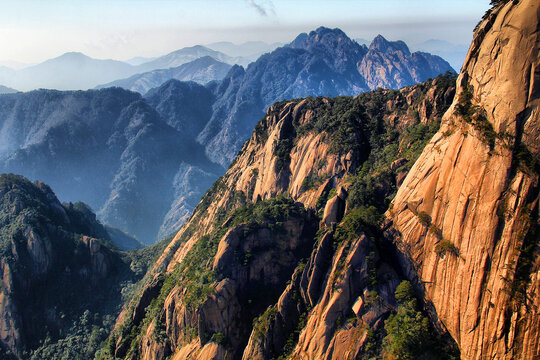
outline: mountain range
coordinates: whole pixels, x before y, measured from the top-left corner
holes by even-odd
[[[211,82],[205,86],[173,80],[147,92],[144,96],[116,88],[80,92],[38,91],[0,96],[0,171],[23,174],[31,179],[39,179],[51,185],[62,200],[73,201],[82,200],[93,208],[104,223],[120,229],[146,243],[151,243],[172,233],[186,220],[208,186],[223,174],[267,108],[274,102],[298,97],[326,95],[354,95],[378,86],[395,87],[409,85],[451,70],[450,66],[440,58],[409,52],[403,43],[388,42],[379,36],[368,49],[351,40],[339,29],[320,28],[308,34],[303,34],[290,44],[264,55],[245,69],[237,65],[232,67],[223,80]]]
[[[97,86],[96,89],[111,87],[119,87],[144,94],[148,92],[151,88],[156,88],[171,79],[183,81],[193,81],[203,85],[214,80],[220,80],[224,78],[232,66],[223,62],[217,60],[207,55],[175,67],[151,71],[134,75],[128,78],[114,81],[106,84]]]
[[[60,202],[49,185],[12,174],[0,174],[0,358],[8,360],[39,359],[149,360],[394,359],[537,359],[540,355],[540,160],[539,21],[540,4],[534,0],[503,0],[494,2],[478,25],[459,76],[449,72],[401,89],[379,88],[350,96],[306,96],[272,103],[257,122],[226,171],[206,156],[210,150],[197,141],[219,111],[234,109],[231,134],[241,121],[249,126],[249,98],[264,101],[292,86],[292,93],[312,88],[318,78],[323,89],[347,92],[359,75],[363,86],[379,79],[359,73],[370,65],[392,83],[426,75],[415,66],[437,60],[421,54],[410,54],[403,43],[376,41],[369,48],[347,39],[341,31],[320,28],[263,57],[246,69],[234,65],[224,79],[205,85],[171,80],[143,95],[119,88],[69,92],[45,91],[0,95],[2,160],[15,166],[22,162],[41,172],[46,166],[57,171],[55,181],[81,180],[80,193],[102,178],[114,177],[103,211],[112,219],[136,219],[130,226],[139,232],[162,221],[153,215],[170,207],[168,216],[193,202],[198,203],[175,235],[142,250],[119,251],[111,233],[84,202]],[[208,189],[198,202],[198,188]],[[271,63],[278,58],[286,67]]]
[[[74,52],[66,53],[56,58],[18,70],[14,70],[6,67],[0,67],[0,83],[6,86],[12,87],[22,91],[26,91],[43,88],[61,90],[83,90],[90,89],[102,84],[159,69],[165,69],[177,67],[202,57],[209,56],[216,60],[230,64],[246,64],[250,61],[239,57],[232,57],[199,45],[197,46],[183,48],[160,57],[134,65],[124,62],[113,60],[104,60],[94,59],[81,53]]]
[[[158,260],[142,290],[124,308],[99,359],[367,359],[537,359],[540,355],[540,235],[539,228],[540,128],[538,80],[540,4],[535,0],[497,1],[478,26],[459,78],[449,74],[399,91],[379,89],[351,97],[306,97],[272,104],[224,175],[214,183]]]

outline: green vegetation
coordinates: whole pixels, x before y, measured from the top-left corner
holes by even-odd
[[[387,334],[383,341],[383,352],[386,357],[393,359],[417,359],[423,354],[430,349],[431,338],[429,321],[420,311],[416,310],[416,299],[413,297],[411,284],[404,280],[396,290],[396,299],[399,303],[398,310],[396,314],[389,317],[385,322],[385,327]]]
[[[280,172],[290,161],[290,152],[294,146],[292,139],[283,139],[274,144],[273,155],[277,158],[276,162],[275,167],[276,172]]]
[[[411,284],[407,281],[402,281],[395,291],[395,297],[398,303],[398,309],[396,314],[391,315],[385,322],[385,329],[387,333],[383,340],[383,358],[402,360],[425,358],[450,359],[457,358],[456,349],[445,343],[444,339],[436,334],[427,317],[423,316],[422,312],[417,309],[417,304]]]
[[[260,339],[264,337],[269,328],[271,321],[274,321],[277,314],[277,305],[273,305],[267,309],[264,313],[257,317],[253,321],[253,331],[255,338]]]
[[[472,105],[473,95],[473,88],[466,82],[460,95],[458,104],[456,105],[455,114],[459,116],[467,123],[472,125],[474,129],[478,132],[480,140],[487,144],[492,151],[494,147],[496,140],[504,138],[503,134],[498,134],[494,129],[491,123],[487,119],[486,110],[477,105]]]
[[[514,157],[517,162],[518,166],[523,172],[528,173],[532,175],[537,174],[535,175],[540,175],[540,160],[532,154],[525,144],[520,143],[516,145],[514,152]]]
[[[430,225],[432,220],[430,215],[427,213],[423,211],[420,211],[417,215],[419,220],[421,224],[425,226],[429,226]]]
[[[302,191],[307,191],[312,189],[320,185],[322,182],[324,178],[316,174],[309,174],[309,175],[305,177],[302,183]]]
[[[460,253],[459,249],[451,242],[447,240],[441,240],[435,247],[435,252],[438,256],[443,257],[447,253],[448,253],[456,257],[459,257]]]
[[[531,281],[531,273],[534,268],[535,261],[540,251],[540,245],[538,241],[540,234],[537,224],[538,222],[538,203],[534,207],[528,206],[523,208],[519,215],[521,220],[524,224],[523,230],[518,235],[522,245],[516,251],[517,259],[507,266],[510,270],[506,278],[502,278],[505,283],[504,291],[510,295],[513,310],[518,311],[522,305],[530,301],[527,292],[528,287]]]

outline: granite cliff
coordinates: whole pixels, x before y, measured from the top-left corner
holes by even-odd
[[[539,129],[539,4],[532,0],[497,2],[478,26],[458,81],[448,76],[397,91],[379,90],[353,97],[310,98],[279,102],[270,107],[224,176],[211,187],[146,278],[142,292],[125,306],[100,358],[147,359],[342,359],[393,358],[536,359],[539,355],[539,280],[538,184],[540,168]]]
[[[479,25],[458,81],[456,98],[443,119],[441,129],[426,148],[400,188],[387,214],[393,225],[389,231],[403,254],[402,261],[407,272],[424,294],[441,325],[447,329],[459,345],[463,358],[535,359],[539,356],[539,244],[538,220],[540,140],[539,105],[540,64],[539,33],[540,5],[535,1],[524,0],[517,2],[500,2]]]
[[[226,358],[267,359],[295,354],[315,358],[343,358],[344,354],[358,353],[367,346],[381,347],[376,335],[367,335],[370,326],[382,331],[384,322],[399,306],[393,295],[403,278],[378,225],[392,195],[425,144],[438,128],[440,119],[453,99],[455,77],[449,75],[402,90],[379,90],[354,97],[310,98],[278,103],[270,108],[225,175],[219,179],[205,195],[186,224],[175,237],[146,278],[144,288],[134,300],[126,305],[108,342],[103,358],[149,359]],[[433,339],[435,349],[447,349],[453,343],[441,333],[440,338]]]

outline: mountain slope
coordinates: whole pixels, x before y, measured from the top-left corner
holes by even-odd
[[[62,337],[74,335],[72,327],[86,311],[89,322],[99,328],[110,326],[110,316],[116,316],[118,304],[122,301],[119,284],[123,281],[134,281],[135,277],[128,265],[112,247],[107,232],[84,203],[61,204],[47,185],[38,182],[34,184],[18,175],[0,175],[0,216],[2,284],[0,291],[0,353],[4,359],[10,354],[23,358],[30,358],[30,351],[42,345],[44,340],[50,345]],[[93,343],[88,339],[82,340],[75,356],[85,358],[83,351],[96,351],[101,338],[109,329],[92,332]]]
[[[388,214],[393,223],[397,243],[404,255],[403,262],[410,276],[414,277],[442,323],[457,341],[463,357],[468,359],[493,358],[509,359],[513,358],[532,359],[539,357],[539,259],[538,205],[540,160],[539,135],[539,47],[540,41],[538,33],[540,6],[537,1],[524,0],[517,2],[501,2],[479,25],[458,81],[457,97],[444,118],[441,129],[424,151],[400,189]],[[434,232],[426,231],[428,224],[430,229],[439,229]]]
[[[343,263],[342,256],[352,255],[356,246],[379,254],[375,239],[382,236],[373,224],[362,226],[368,239],[361,237],[334,240],[334,224],[342,219],[344,206],[341,198],[348,192],[338,185],[348,183],[356,208],[369,204],[361,198],[367,194],[376,198],[368,205],[377,206],[373,215],[386,209],[390,196],[431,135],[438,127],[438,120],[453,98],[454,77],[449,76],[399,91],[375,91],[355,97],[311,98],[280,102],[271,107],[225,175],[219,179],[205,195],[193,214],[160,258],[140,295],[126,306],[102,356],[130,359],[239,358],[259,359],[277,357],[291,335],[294,343],[299,317],[323,298],[324,288],[342,289],[354,286],[345,279],[335,284],[325,276],[329,264]],[[368,290],[377,290],[386,306],[363,318],[362,312],[354,326],[358,331],[389,315],[397,306],[392,294],[400,280],[399,271],[386,258],[381,260],[380,285]],[[339,338],[356,297],[332,305],[332,329],[328,336]],[[273,318],[284,306],[292,312],[276,322],[276,332],[268,334],[273,349],[260,349],[255,344],[265,337]],[[363,166],[381,169],[379,175],[353,176]],[[354,291],[359,296],[364,290],[366,278],[361,274]],[[308,296],[306,286],[297,287],[302,277],[312,278]],[[372,184],[383,184],[380,188],[361,192],[368,180]],[[298,263],[307,258],[318,258],[317,263],[303,267]],[[332,344],[338,357],[343,348]],[[355,262],[359,272],[367,264]],[[325,344],[320,353],[332,353]],[[365,345],[365,340],[354,345],[359,349]],[[277,303],[277,310],[264,311]],[[341,323],[337,320],[339,312],[343,312]]]
[[[216,60],[209,56],[205,56],[184,64],[180,66],[166,69],[155,70],[145,73],[137,74],[125,79],[116,80],[107,84],[96,86],[97,89],[116,86],[143,94],[146,94],[150,89],[158,87],[169,80],[174,79],[181,81],[193,81],[201,84],[205,84],[214,80],[220,80],[224,78],[232,66]]]
[[[193,141],[193,135],[179,131],[168,125],[154,109],[137,94],[117,88],[96,91],[78,92],[38,91],[21,94],[3,95],[0,99],[0,171],[19,173],[33,179],[42,179],[58,189],[60,198],[72,201],[82,200],[99,210],[100,218],[107,224],[121,229],[147,243],[153,242],[165,215],[173,202],[173,179],[180,165],[184,163],[205,167],[208,163],[200,146]],[[180,119],[173,124],[180,128]],[[192,84],[197,88],[205,89],[198,85]]]

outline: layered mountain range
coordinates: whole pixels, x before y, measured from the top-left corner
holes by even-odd
[[[119,87],[144,94],[148,92],[151,88],[156,88],[171,79],[175,79],[181,81],[193,81],[203,85],[215,80],[220,80],[224,78],[232,66],[223,62],[216,60],[208,55],[176,67],[161,69],[134,75],[126,79],[116,80],[107,84],[97,86],[96,89],[111,87]]]
[[[539,26],[540,4],[534,0],[498,1],[479,24],[459,79],[444,77],[399,91],[379,90],[353,97],[309,98],[279,102],[270,107],[223,177],[212,186],[149,273],[139,295],[127,303],[99,359],[343,359],[392,358],[535,359],[540,356],[539,329],[540,294],[538,284],[540,267],[539,198],[540,157]]]
[[[217,61],[231,65],[236,64],[247,65],[250,61],[241,57],[232,57],[217,51],[198,45],[196,46],[183,48],[157,58],[133,65],[123,61],[95,59],[78,52],[69,52],[55,58],[47,60],[39,64],[30,66],[17,70],[0,66],[0,83],[6,86],[12,87],[22,91],[28,91],[43,88],[61,90],[84,90],[117,80],[127,78],[136,74],[146,73],[160,69],[176,68],[208,55]],[[220,72],[215,73],[210,72],[205,76],[211,80],[220,80]],[[191,71],[200,71],[203,64],[192,65]],[[191,68],[183,69],[184,76],[189,76],[185,73]]]
[[[540,4],[535,0],[498,1],[479,23],[459,78],[450,73],[399,90],[379,89],[353,96],[310,96],[271,104],[223,175],[213,183],[175,237],[143,252],[119,253],[109,234],[84,203],[60,203],[49,186],[14,175],[0,175],[0,215],[2,283],[0,290],[0,357],[10,359],[74,358],[103,360],[122,359],[439,359],[537,359],[540,355],[540,234],[539,230],[540,130],[540,33]],[[130,225],[144,233],[149,214],[159,211],[162,197],[169,196],[169,217],[195,198],[194,184],[203,190],[221,168],[204,156],[227,159],[224,146],[237,140],[228,138],[250,124],[250,108],[282,93],[300,93],[318,84],[326,90],[353,89],[362,63],[353,66],[349,56],[365,51],[364,60],[372,49],[351,45],[339,30],[319,29],[268,55],[246,69],[233,66],[225,80],[205,86],[172,80],[143,96],[118,88],[81,92],[37,92],[0,96],[1,109],[15,109],[2,119],[2,148],[5,164],[32,163],[37,170],[42,162],[57,169],[55,181],[69,181],[70,173],[62,164],[93,163],[101,167],[85,176],[114,174],[113,191],[105,199],[107,213],[120,217],[122,211],[140,222]],[[371,44],[393,54],[392,59],[407,59],[402,43]],[[72,142],[73,151],[60,154],[59,143],[68,137],[83,133],[86,142]],[[223,145],[211,147],[201,141],[209,134],[223,134]],[[124,304],[113,328],[110,317],[116,316],[120,302]],[[334,49],[342,58],[327,57],[327,50]],[[272,65],[273,56],[282,61],[288,66]],[[215,122],[229,110],[228,122]],[[324,74],[333,74],[335,82],[325,81]],[[391,81],[408,78],[403,71]],[[101,147],[116,155],[107,159]],[[172,181],[168,194],[161,186]],[[149,263],[152,267],[136,286]],[[364,87],[372,80],[362,76]],[[154,177],[143,176],[149,168]],[[370,64],[379,58],[372,53]]]
[[[308,34],[302,34],[289,45],[264,55],[245,69],[236,65],[231,68],[223,80],[212,82],[205,86],[171,80],[141,96],[131,92],[116,88],[80,92],[38,91],[0,96],[0,171],[16,173],[51,184],[62,200],[87,202],[96,211],[103,222],[125,231],[144,242],[149,243],[177,231],[190,214],[204,192],[227,168],[267,108],[276,101],[299,97],[325,95],[354,95],[378,86],[397,87],[412,84],[452,69],[443,59],[418,53],[410,54],[404,43],[387,41],[379,35],[369,48],[352,41],[341,30],[320,28]]]

